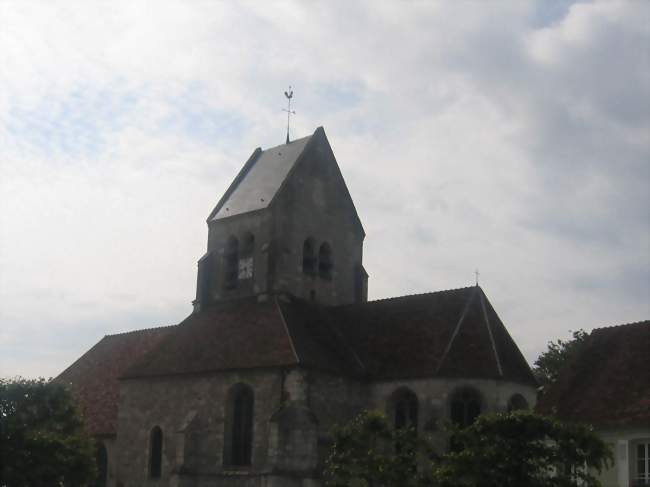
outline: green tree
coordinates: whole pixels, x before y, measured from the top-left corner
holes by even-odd
[[[327,487],[422,487],[430,485],[430,477],[424,475],[433,469],[418,469],[418,464],[428,463],[431,451],[426,441],[419,440],[412,428],[395,429],[390,427],[389,422],[383,414],[375,411],[364,411],[344,426],[335,428],[333,445],[326,466],[324,474]]]
[[[590,335],[582,329],[577,331],[572,331],[572,338],[566,341],[559,339],[553,342],[549,342],[547,350],[540,355],[534,363],[533,372],[541,385],[546,385],[555,382],[561,369],[568,360],[576,354]]]
[[[554,419],[523,411],[507,413],[494,413],[481,416],[465,430],[448,424],[447,433],[453,436],[456,449],[437,457],[428,438],[417,439],[412,430],[393,430],[380,412],[364,412],[344,426],[336,429],[331,453],[326,464],[325,475],[327,487],[573,487],[577,485],[596,487],[600,485],[594,474],[607,466],[613,457],[604,442],[587,426],[562,423]]]
[[[494,413],[481,416],[468,428],[453,430],[454,438],[462,448],[445,455],[435,474],[441,487],[572,487],[579,485],[586,487],[596,487],[601,486],[593,472],[600,472],[612,461],[612,455],[604,442],[587,425],[566,424],[550,418],[523,411],[507,413]]]
[[[81,486],[91,482],[96,474],[94,442],[84,433],[81,418],[70,394],[62,385],[44,379],[32,380],[18,379],[0,379],[0,460],[0,484],[4,487]]]

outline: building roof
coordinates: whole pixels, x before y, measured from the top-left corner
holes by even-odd
[[[265,208],[270,204],[290,172],[300,158],[313,135],[261,151],[258,147],[253,153],[215,208],[209,217],[208,221],[218,220]]]
[[[366,373],[371,377],[384,380],[389,379],[439,376],[509,380],[534,385],[536,382],[526,361],[480,287],[474,286],[464,288],[376,301],[333,308],[330,321],[364,366]]]
[[[287,330],[275,299],[270,299],[265,302],[258,302],[255,296],[218,303],[192,314],[179,324],[175,332],[164,339],[155,350],[139,359],[123,374],[124,378],[200,373],[217,371],[293,365],[298,364]]]
[[[650,321],[629,324],[597,329],[593,330],[577,354],[565,366],[560,372],[557,381],[544,392],[536,407],[538,412],[555,415],[563,420],[585,422],[593,424],[598,427],[645,426],[650,425]]]
[[[105,434],[115,431],[118,377],[125,380],[161,376],[174,376],[232,370],[299,366],[364,380],[390,380],[431,377],[476,378],[504,380],[536,386],[535,381],[527,363],[479,286],[333,307],[329,307],[287,296],[270,296],[263,303],[252,297],[217,303],[189,316],[176,327],[147,330],[105,337],[57,379],[71,384],[80,397],[92,432]]]
[[[253,297],[217,304],[190,316],[151,353],[143,357],[124,374],[124,378],[194,373],[247,368],[301,365],[335,373],[379,380],[420,377],[465,377],[507,380],[535,384],[530,368],[479,286],[460,289],[335,307],[327,307],[295,298],[270,298],[267,302],[259,303]]]
[[[58,376],[57,381],[68,386],[78,400],[88,431],[94,435],[111,435],[116,433],[119,390],[118,377],[140,357],[155,348],[163,338],[172,332],[177,326],[143,329],[143,330],[106,336]]]

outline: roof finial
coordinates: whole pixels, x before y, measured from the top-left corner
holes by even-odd
[[[476,286],[478,287],[479,283],[479,276],[480,274],[478,268],[477,268],[474,273],[475,273]]]
[[[288,99],[288,108],[282,110],[287,112],[287,127],[286,144],[289,144],[290,140],[289,136],[290,116],[291,114],[295,114],[296,112],[291,110],[291,100],[293,96],[292,86],[289,86],[289,90],[284,92],[285,97]]]

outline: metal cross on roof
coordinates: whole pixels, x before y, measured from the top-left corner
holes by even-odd
[[[287,109],[283,109],[283,111],[287,112],[287,130],[286,143],[289,144],[290,140],[289,136],[290,120],[290,116],[291,114],[295,114],[296,112],[291,110],[291,100],[293,96],[292,86],[289,86],[289,90],[284,92],[285,97],[288,99],[288,107]]]

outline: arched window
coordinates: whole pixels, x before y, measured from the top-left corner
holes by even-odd
[[[471,388],[464,388],[457,391],[452,395],[451,402],[451,421],[462,428],[466,427],[472,424],[481,413],[481,401],[480,394],[475,390]]]
[[[253,275],[254,261],[254,252],[255,240],[253,235],[249,233],[243,238],[243,245],[239,256],[238,273],[238,279],[243,280],[252,279]]]
[[[227,289],[232,289],[236,288],[238,279],[239,249],[239,242],[237,238],[231,235],[227,242],[224,254],[224,287]]]
[[[320,245],[318,257],[318,263],[319,275],[321,278],[330,279],[332,271],[333,264],[331,246],[326,242]]]
[[[162,458],[163,436],[161,428],[156,426],[151,430],[150,437],[149,473],[150,478],[160,478],[162,469]]]
[[[508,412],[520,410],[528,410],[529,408],[528,402],[526,400],[521,394],[515,394],[508,400]]]
[[[315,253],[315,246],[313,238],[309,238],[304,241],[303,248],[303,258],[302,265],[303,273],[313,275],[316,271],[316,265],[317,261]]]
[[[95,487],[104,487],[107,485],[108,463],[108,456],[106,448],[101,442],[97,447],[96,457],[97,473],[97,479],[95,483]]]
[[[418,420],[418,398],[411,390],[403,388],[396,391],[392,396],[392,406],[394,414],[394,424],[396,429],[407,427],[413,427],[417,432]]]
[[[254,397],[252,389],[248,386],[244,384],[236,384],[230,391],[228,400],[227,409],[228,421],[226,427],[226,447],[224,459],[225,464],[231,466],[242,466],[251,465],[252,459],[253,427]]]

